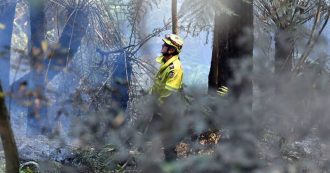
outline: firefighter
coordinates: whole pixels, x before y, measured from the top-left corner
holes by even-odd
[[[158,97],[161,104],[165,98],[170,97],[171,93],[179,91],[182,88],[183,70],[179,56],[179,52],[180,54],[183,44],[183,39],[177,35],[173,34],[168,34],[162,39],[164,43],[163,43],[161,51],[162,55],[156,58],[156,60],[161,66],[155,78],[154,84],[150,92]]]
[[[158,103],[159,107],[166,107],[165,101],[171,99],[168,97],[175,94],[172,93],[177,93],[182,90],[183,70],[179,55],[181,51],[183,44],[183,40],[180,36],[173,34],[167,34],[163,40],[163,44],[161,50],[162,55],[156,58],[156,61],[161,65],[159,70],[155,77],[154,84],[151,89],[151,94],[155,95],[158,99]],[[171,115],[171,113],[167,114],[166,111],[161,111],[162,113],[158,112],[154,114],[150,122],[150,131],[158,131],[155,129],[162,129],[166,131],[170,128],[167,124],[173,124],[175,120],[176,116]],[[163,135],[162,143],[164,147],[164,153],[166,161],[172,161],[177,158],[177,154],[175,149],[176,145],[181,139],[181,135],[176,134],[165,137]]]

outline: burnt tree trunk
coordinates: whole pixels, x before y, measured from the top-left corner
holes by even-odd
[[[40,134],[42,130],[40,129],[47,131],[48,127],[47,109],[45,105],[45,93],[46,87],[44,83],[44,78],[45,74],[44,72],[45,66],[43,62],[44,60],[42,49],[41,45],[45,38],[45,12],[44,14],[45,1],[41,0],[29,0],[30,12],[31,39],[29,52],[30,60],[31,72],[29,73],[28,84],[30,89],[35,93],[31,100],[32,105],[28,106],[27,123],[27,131],[29,135],[36,134]]]
[[[228,58],[227,44],[228,46],[228,25],[222,25],[222,23],[225,23],[229,20],[219,20],[220,16],[216,16],[215,19],[215,29],[214,33],[213,42],[212,56],[211,65],[208,82],[210,91],[211,90],[217,90],[219,87],[228,85],[229,78],[231,77],[232,73],[231,68],[230,70],[227,56]]]
[[[13,23],[15,15],[16,3],[12,3],[8,2],[0,6],[0,24],[1,24],[6,28],[0,29],[0,67],[1,71],[0,78],[1,79],[4,91],[7,92],[9,91],[10,63],[10,53],[11,41],[13,29]]]
[[[45,15],[44,11],[45,3],[43,0],[29,0],[30,9],[29,11],[30,15],[31,35],[31,47],[34,48],[41,48],[41,42],[44,40],[45,36]]]
[[[41,0],[29,0],[29,4],[30,6],[29,10],[30,16],[31,36],[30,41],[31,39],[30,45],[29,52],[31,67],[31,72],[35,75],[30,75],[31,78],[32,76],[31,82],[35,82],[36,84],[34,85],[42,85],[44,84],[40,81],[34,81],[34,78],[36,78],[36,76],[42,76],[43,74],[43,67],[44,69],[43,62],[42,50],[41,45],[42,41],[44,41],[45,37],[45,15],[44,13],[45,1]]]
[[[126,53],[122,53],[114,60],[114,64],[113,68],[114,68],[111,84],[114,90],[111,95],[112,95],[112,101],[118,105],[120,109],[125,110],[127,109],[127,105],[129,100],[129,85],[131,81],[132,67],[130,59],[131,58],[126,55]]]
[[[293,53],[294,48],[292,34],[286,29],[279,28],[277,32],[275,34],[275,74],[278,74],[290,72],[292,67]]]
[[[82,39],[85,35],[88,23],[87,15],[88,15],[85,11],[77,9],[78,10],[72,9],[68,9],[68,17],[70,17],[64,28],[59,40],[58,43],[61,46],[55,50],[53,50],[51,54],[45,59],[43,56],[42,66],[46,76],[43,76],[43,79],[47,79],[46,83],[52,80],[56,75],[60,73],[73,58],[75,54],[80,46]],[[16,90],[20,83],[29,79],[32,73],[28,73],[12,84]]]
[[[86,11],[79,9],[73,9],[73,8],[68,10],[67,16],[69,18],[67,23],[64,27],[63,31],[61,34],[59,41],[60,48],[56,49],[48,59],[47,58],[46,64],[49,64],[48,69],[47,77],[48,81],[50,81],[65,68],[67,67],[68,63],[70,63],[74,56],[78,50],[81,44],[81,42],[86,33],[86,31],[88,24],[88,15]]]
[[[62,71],[73,58],[81,44],[81,40],[85,35],[88,23],[87,15],[85,11],[78,9],[68,9],[68,20],[59,39],[59,43],[60,47],[52,51],[47,58],[45,54],[35,54],[35,50],[41,50],[41,43],[44,38],[45,17],[43,11],[45,2],[42,0],[30,0],[31,26],[31,38],[32,42],[31,57],[33,57],[31,65],[32,65],[32,69],[30,73],[26,75],[29,79],[29,87],[37,93],[35,97],[32,98],[32,105],[28,109],[28,129],[31,134],[47,133],[51,130],[50,127],[47,116],[47,106],[46,89],[47,83],[53,79],[58,74]],[[22,80],[18,80],[15,89]]]
[[[248,3],[241,0],[233,0],[231,1],[226,1],[227,5],[236,15],[232,15],[222,14],[220,18],[219,14],[215,16],[215,24],[212,57],[211,66],[209,76],[209,91],[211,92],[223,86],[227,86],[232,94],[237,98],[243,95],[252,96],[252,81],[249,76],[252,72],[253,39],[253,9],[252,2]],[[244,73],[241,79],[235,82],[234,82],[236,73]]]
[[[6,172],[9,173],[19,173],[19,164],[18,153],[14,136],[13,132],[11,128],[9,113],[8,112],[5,104],[5,100],[3,96],[0,96],[0,131],[1,139],[4,151],[6,164]],[[3,89],[0,83],[0,93],[3,93]]]
[[[290,80],[291,76],[290,74],[292,67],[294,45],[294,42],[293,37],[288,28],[279,28],[275,34],[275,82],[274,80],[275,84],[274,86],[275,92],[280,93],[285,88],[282,88],[283,84]]]

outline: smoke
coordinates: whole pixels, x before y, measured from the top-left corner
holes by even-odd
[[[100,106],[94,110],[89,108],[88,101],[97,88],[89,90],[81,88],[80,93],[69,92],[70,98],[57,105],[64,105],[64,110],[55,113],[64,121],[68,121],[67,127],[63,128],[59,125],[52,136],[55,140],[61,140],[63,132],[68,140],[62,141],[60,148],[69,148],[74,145],[72,151],[75,155],[61,160],[64,165],[69,165],[73,167],[58,166],[58,170],[67,169],[71,172],[105,172],[126,170],[146,172],[270,172],[310,172],[314,173],[329,171],[330,147],[329,130],[330,80],[326,64],[322,59],[310,61],[300,73],[291,72],[285,73],[280,76],[274,75],[274,50],[273,35],[265,31],[259,22],[255,28],[256,39],[254,43],[254,73],[247,73],[244,68],[235,74],[237,82],[246,76],[254,81],[254,91],[253,98],[247,97],[234,98],[230,92],[228,96],[208,95],[200,89],[197,82],[182,93],[175,93],[160,105],[158,99],[145,93],[138,93],[131,100],[127,111],[113,104],[108,96],[116,92],[107,85],[103,88]],[[173,146],[174,144],[180,158],[169,163],[164,160],[164,147]],[[313,52],[313,57],[324,57],[328,59],[326,50],[317,49]],[[40,168],[45,172],[50,170],[50,163],[40,162]],[[306,44],[297,44],[297,50],[303,50]],[[326,46],[326,40],[321,40],[318,45]],[[78,81],[89,83],[85,78]],[[126,119],[127,114],[135,118]],[[65,155],[60,152],[56,152],[60,156]],[[36,139],[30,139],[32,144]],[[62,86],[62,90],[69,89]],[[46,146],[47,150],[53,146]],[[245,62],[240,66],[246,66]],[[139,78],[144,82],[144,78]]]

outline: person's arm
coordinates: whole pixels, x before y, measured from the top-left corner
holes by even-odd
[[[162,100],[170,96],[173,92],[177,92],[181,88],[183,72],[182,71],[177,69],[173,69],[167,74],[166,81],[165,85],[160,92],[160,100]]]

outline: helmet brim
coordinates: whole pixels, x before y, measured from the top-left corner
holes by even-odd
[[[179,54],[181,51],[181,50],[168,39],[164,38],[163,39],[162,38],[163,42],[175,48]]]

